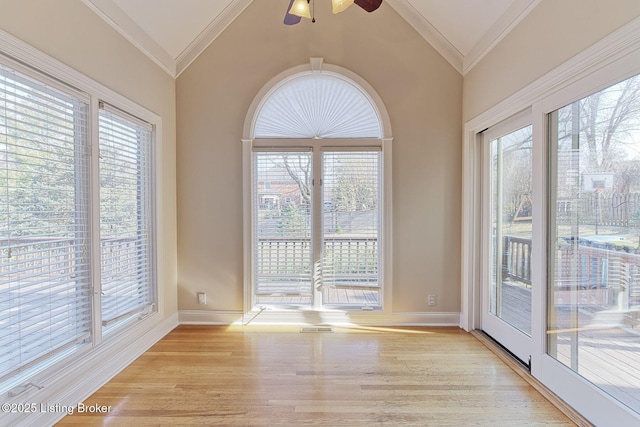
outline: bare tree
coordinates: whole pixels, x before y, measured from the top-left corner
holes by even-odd
[[[563,108],[559,117],[559,139],[569,138],[570,134],[579,133],[581,150],[583,157],[582,169],[594,172],[611,172],[618,173],[618,167],[628,156],[628,152],[632,145],[638,142],[633,140],[640,130],[640,77],[636,76],[587,97],[577,102],[578,108],[573,110],[570,106]],[[574,129],[574,123],[579,123],[579,129]],[[573,116],[579,113],[579,119]]]
[[[303,203],[310,207],[311,199],[311,163],[309,160],[308,156],[284,154],[283,157],[283,164],[288,174],[296,183],[298,185]]]

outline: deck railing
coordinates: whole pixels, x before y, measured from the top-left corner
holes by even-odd
[[[502,265],[503,271],[503,279],[511,279],[525,284],[531,286],[531,239],[512,236],[504,236],[503,247],[503,261]]]
[[[27,282],[47,284],[48,277],[57,276],[76,276],[80,274],[88,274],[88,248],[79,240],[67,238],[18,237],[20,238],[4,239],[0,240],[0,291],[18,278],[23,284]],[[101,239],[101,248],[110,263],[115,266],[115,271],[124,270],[135,260],[139,257],[139,248],[136,243],[137,238]]]
[[[312,276],[311,267],[311,240],[307,238],[283,238],[267,237],[257,239],[257,259],[256,272],[258,280],[257,293],[271,293],[278,288],[285,293],[310,292]],[[340,236],[324,240],[324,253],[327,265],[323,274],[327,284],[338,286],[347,283],[352,287],[377,286],[378,264],[378,242],[376,238]]]
[[[560,241],[557,248],[557,262],[555,272],[556,291],[563,292],[574,290],[580,290],[589,294],[587,299],[594,304],[608,305],[617,304],[623,308],[640,304],[640,254],[626,252],[629,248],[620,248],[616,249],[595,247],[584,244],[574,244],[571,239]],[[531,286],[531,239],[504,235],[503,246],[503,279],[519,282],[527,286]]]

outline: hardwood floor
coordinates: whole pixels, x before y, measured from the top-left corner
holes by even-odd
[[[111,406],[107,414],[75,414],[64,418],[57,426],[166,426],[304,426],[479,426],[574,425],[569,419],[473,336],[457,328],[333,328],[333,332],[300,333],[300,327],[236,327],[183,325],[174,330],[87,400],[84,404]]]

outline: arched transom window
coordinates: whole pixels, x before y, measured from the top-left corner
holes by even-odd
[[[247,311],[266,306],[308,307],[319,310],[328,307],[333,309],[381,311],[383,306],[384,265],[386,252],[383,245],[385,233],[385,189],[390,188],[385,170],[385,156],[390,154],[390,139],[384,139],[386,113],[373,89],[366,90],[347,75],[331,70],[310,69],[276,77],[256,98],[248,115],[250,139],[245,139],[245,177],[248,181],[245,202],[250,208],[246,219],[247,269]]]
[[[359,87],[342,77],[326,73],[319,74],[303,73],[281,84],[271,93],[260,108],[254,130],[254,138],[382,138],[380,121],[371,101]]]

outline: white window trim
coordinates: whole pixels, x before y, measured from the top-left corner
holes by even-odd
[[[163,184],[162,175],[163,127],[161,117],[118,93],[0,29],[0,55],[17,64],[21,72],[31,73],[30,68],[38,71],[34,73],[41,80],[43,75],[55,85],[67,91],[76,92],[90,101],[90,134],[92,157],[97,159],[97,127],[98,101],[105,101],[153,125],[153,180],[155,245],[154,243],[157,309],[139,322],[125,326],[102,342],[97,338],[101,335],[95,333],[92,347],[83,349],[67,357],[62,356],[35,373],[31,380],[36,386],[27,387],[19,396],[9,397],[6,392],[0,396],[0,403],[14,402],[18,403],[27,401],[35,404],[57,402],[63,405],[77,405],[129,364],[178,324],[177,313],[165,320],[164,305],[165,298],[164,291],[166,280],[158,269],[164,264],[163,247]],[[14,413],[2,415],[8,424],[24,422],[42,425],[54,423],[65,415],[64,413]],[[94,327],[101,328],[101,322],[94,322]],[[90,203],[99,203],[95,196]]]
[[[638,415],[625,406],[608,397],[604,393],[546,354],[546,247],[546,191],[546,137],[547,130],[546,115],[554,110],[634,75],[640,73],[640,17],[611,34],[550,72],[465,124],[463,136],[463,168],[461,297],[460,327],[469,331],[480,327],[480,278],[481,263],[479,242],[481,229],[480,171],[481,151],[479,145],[479,134],[484,130],[527,108],[532,108],[534,152],[533,164],[534,174],[538,171],[540,179],[534,178],[534,239],[537,239],[532,251],[532,280],[535,284],[532,296],[532,315],[532,337],[535,343],[535,350],[532,356],[532,375],[538,379],[587,418],[596,424],[619,425],[631,425],[638,422]],[[576,390],[572,384],[580,383],[586,386]]]
[[[392,232],[392,139],[390,118],[382,100],[372,86],[356,73],[339,66],[324,63],[322,58],[311,58],[309,63],[285,70],[267,82],[254,98],[249,108],[244,122],[242,142],[243,170],[243,231],[243,250],[244,294],[243,323],[257,322],[258,316],[265,322],[274,323],[309,323],[309,316],[300,316],[299,312],[293,313],[289,310],[279,310],[274,316],[270,316],[254,306],[252,287],[254,282],[253,254],[253,232],[252,213],[254,208],[252,194],[253,171],[251,157],[254,145],[265,147],[278,141],[288,145],[300,146],[299,142],[270,139],[255,140],[253,131],[260,108],[269,95],[287,81],[304,73],[327,73],[348,80],[358,85],[373,106],[379,119],[382,137],[375,140],[382,149],[383,220],[382,241],[381,248],[383,252],[381,275],[383,284],[382,303],[382,310],[377,312],[335,311],[322,311],[316,320],[328,323],[357,323],[390,322],[392,315],[392,256],[393,252],[392,243],[393,239]],[[348,144],[372,146],[372,139],[353,140],[345,139],[335,140],[342,144]],[[305,145],[309,145],[312,140],[305,140]]]

